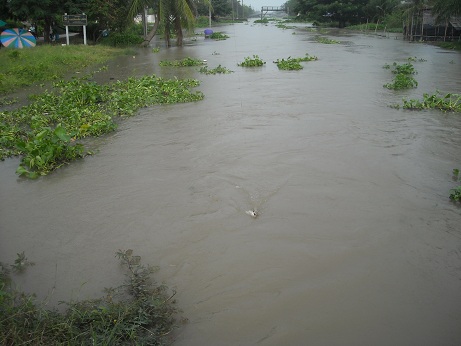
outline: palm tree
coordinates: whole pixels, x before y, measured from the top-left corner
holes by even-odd
[[[193,0],[131,0],[131,4],[129,13],[129,17],[132,18],[142,11],[146,6],[154,9],[155,17],[155,24],[151,31],[147,34],[143,43],[144,46],[148,45],[149,43],[156,34],[160,23],[162,23],[165,31],[164,33],[167,46],[171,46],[171,35],[176,33],[178,47],[183,45],[183,28],[185,27],[190,30],[192,29],[195,23],[195,16],[196,8]],[[210,4],[210,0],[202,0],[208,5]]]

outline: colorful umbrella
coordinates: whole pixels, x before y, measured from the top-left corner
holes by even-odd
[[[36,40],[32,33],[22,29],[15,28],[11,29],[7,29],[3,31],[0,35],[0,40],[2,44],[6,47],[22,48],[25,47],[32,47],[36,45]]]

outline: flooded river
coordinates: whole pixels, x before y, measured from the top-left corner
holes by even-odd
[[[177,303],[190,322],[176,332],[176,345],[461,345],[461,209],[448,200],[449,190],[460,184],[452,180],[452,168],[461,168],[461,116],[434,111],[413,112],[389,108],[404,97],[420,98],[424,92],[461,92],[461,54],[424,44],[410,43],[390,37],[341,32],[326,35],[341,44],[322,44],[315,41],[317,33],[301,28],[284,30],[271,25],[236,24],[217,28],[231,37],[223,42],[198,38],[182,48],[161,49],[157,54],[146,48],[134,57],[121,57],[96,78],[105,81],[149,73],[200,79],[205,99],[198,103],[158,106],[142,110],[138,116],[122,122],[117,132],[94,142],[98,153],[36,181],[20,179],[14,173],[19,161],[13,159],[0,163],[0,261],[12,262],[21,250],[37,264],[17,279],[20,287],[51,302],[99,296],[103,288],[120,284],[120,269],[114,254],[117,249],[133,249],[147,263],[160,266],[156,279],[177,290]],[[418,89],[395,92],[382,87],[394,77],[382,65],[407,62],[407,57],[416,57]],[[236,72],[226,75],[202,75],[194,68],[176,69],[158,66],[160,60],[188,57],[207,59],[209,68],[221,65]],[[301,71],[279,71],[273,61],[280,58],[301,57],[307,52],[320,60],[304,63]],[[244,69],[236,65],[255,53],[268,63],[262,68]],[[253,208],[260,213],[256,219],[245,213]]]

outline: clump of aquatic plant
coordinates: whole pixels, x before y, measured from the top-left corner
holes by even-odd
[[[448,93],[444,95],[439,91],[434,92],[436,93],[431,94],[425,93],[422,100],[409,99],[411,100],[404,99],[402,108],[407,109],[415,110],[432,109],[436,109],[444,111],[457,112],[461,112],[461,94]]]
[[[391,71],[395,76],[392,82],[384,85],[384,87],[394,90],[399,90],[412,88],[416,88],[418,84],[417,80],[412,76],[417,73],[414,67],[411,63],[397,64],[395,61],[392,65],[386,64],[382,67],[386,69],[391,69]]]
[[[265,18],[261,19],[259,19],[254,21],[254,23],[266,24],[269,23],[269,19]]]
[[[203,65],[206,63],[204,61],[199,59],[188,57],[178,60],[164,60],[159,62],[160,66],[170,66],[179,67],[194,66],[198,66]]]
[[[341,42],[336,40],[335,40],[320,36],[318,36],[317,35],[316,40],[318,43],[327,44],[338,44]]]
[[[402,74],[397,74],[392,82],[384,85],[387,89],[398,90],[414,88],[416,88],[418,84],[414,77],[408,75]]]
[[[457,202],[461,202],[461,186],[458,186],[450,190],[450,194],[449,198],[454,201]],[[453,179],[454,181],[458,181],[459,180],[459,176],[460,170],[456,168],[454,169],[453,170]]]
[[[175,292],[171,292],[166,286],[157,284],[151,277],[157,268],[141,264],[141,257],[133,255],[133,250],[120,251],[116,254],[125,270],[125,282],[118,287],[105,289],[104,297],[96,299],[61,303],[66,307],[63,312],[48,309],[33,296],[19,291],[15,288],[12,280],[10,267],[14,270],[15,265],[11,266],[0,263],[0,344],[6,345],[83,345],[164,345],[171,342],[167,336],[178,326],[174,316],[177,312],[174,299]],[[18,257],[16,262],[25,260]]]
[[[410,63],[401,64],[397,64],[395,61],[392,66],[392,73],[395,74],[399,74],[410,75],[417,74],[417,72],[413,65]]]
[[[212,69],[208,69],[208,67],[206,66],[201,67],[199,71],[201,73],[209,75],[212,74],[214,75],[219,74],[229,74],[234,72],[220,65],[219,64],[216,68]]]
[[[153,53],[157,53],[160,52],[160,47],[156,47],[152,49]]]
[[[279,23],[276,24],[277,29],[278,28],[285,29],[294,29],[297,27],[295,26],[288,26],[285,24],[279,22]]]
[[[47,174],[65,164],[92,153],[84,150],[81,140],[86,137],[96,137],[116,130],[115,118],[135,115],[139,108],[159,104],[167,104],[200,101],[205,96],[200,92],[194,92],[190,90],[200,84],[198,80],[165,79],[154,76],[144,76],[140,78],[132,78],[106,85],[100,85],[85,78],[57,82],[53,86],[55,91],[33,96],[31,104],[15,110],[0,112],[0,159],[12,156],[21,156],[21,162],[17,174],[32,178]]]
[[[225,40],[230,37],[229,36],[221,32],[213,32],[210,36],[211,39],[218,40]]]
[[[61,166],[84,156],[84,149],[81,144],[71,143],[72,135],[67,133],[65,129],[59,124],[54,129],[47,127],[43,127],[40,132],[24,141],[16,141],[16,149],[20,151],[23,155],[20,165],[16,171],[17,174],[26,176],[30,178],[36,178],[40,175],[45,175]]]
[[[245,57],[243,62],[239,63],[238,62],[238,66],[245,67],[258,67],[262,66],[267,63],[261,59],[260,59],[258,55],[253,55],[253,57]]]
[[[276,63],[278,68],[282,70],[299,70],[303,69],[302,64],[301,66],[300,62],[319,60],[316,56],[309,56],[307,53],[305,57],[297,58],[293,58],[289,57],[286,59],[277,59],[277,60],[273,62]]]

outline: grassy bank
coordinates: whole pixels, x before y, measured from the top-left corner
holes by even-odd
[[[133,250],[119,251],[115,254],[120,260],[125,272],[125,281],[115,288],[106,288],[104,296],[98,299],[81,301],[61,302],[65,307],[63,312],[48,309],[33,296],[19,291],[15,287],[12,279],[15,273],[22,272],[33,263],[29,262],[24,253],[20,253],[13,265],[0,263],[0,345],[24,345],[164,345],[172,343],[171,333],[178,325],[175,319],[176,310],[174,298],[175,293],[162,284],[157,284],[151,277],[158,268],[141,264],[141,257],[133,255]]]
[[[96,46],[73,45],[67,46],[60,46],[42,45],[33,48],[25,49],[10,49],[4,48],[0,49],[0,64],[2,67],[0,74],[0,97],[18,89],[38,83],[60,79],[67,73],[73,71],[77,71],[88,66],[102,63],[120,54],[124,54],[125,50],[100,45]]]

